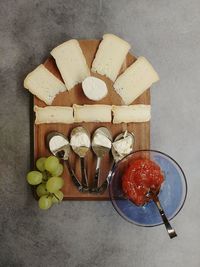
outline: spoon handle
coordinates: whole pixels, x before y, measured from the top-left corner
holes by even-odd
[[[88,182],[86,170],[85,165],[85,161],[84,157],[80,157],[81,169],[81,171],[82,181],[81,181],[83,188],[86,188],[84,189],[88,188]]]
[[[95,172],[94,181],[92,190],[96,191],[98,187],[99,180],[100,170],[101,157],[97,157],[96,167]]]
[[[71,166],[68,160],[65,160],[65,163],[66,165],[72,180],[74,184],[78,189],[80,191],[82,191],[82,186],[75,174],[72,168],[71,167]]]
[[[112,166],[105,180],[102,184],[98,189],[98,192],[101,194],[103,194],[106,190],[110,182],[112,171],[115,165],[115,161],[114,163],[113,161]]]
[[[176,232],[175,231],[172,227],[167,218],[163,209],[157,196],[153,198],[153,200],[157,207],[159,211],[163,221],[168,233],[170,238],[173,238],[177,236]]]

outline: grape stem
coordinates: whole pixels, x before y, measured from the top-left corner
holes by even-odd
[[[59,201],[61,200],[53,193],[54,197]]]
[[[45,178],[43,178],[43,181],[46,182],[48,181],[48,178],[49,174],[46,170],[43,172],[45,176]]]

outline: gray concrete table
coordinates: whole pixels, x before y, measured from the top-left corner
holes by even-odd
[[[104,1],[86,0],[82,1],[64,0],[52,1],[0,0],[0,102],[0,173],[0,267],[17,266],[75,266],[79,267],[90,266],[150,267],[187,266],[196,267],[200,266],[200,210],[199,205],[200,175],[199,171],[200,153],[200,51],[200,2],[196,0],[164,1],[149,0]],[[168,153],[180,163],[184,170],[188,179],[189,191],[187,200],[183,210],[172,222],[179,235],[174,241],[169,239],[163,227],[146,229],[129,224],[116,214],[109,202],[66,202],[45,212],[39,210],[25,181],[25,175],[29,168],[30,154],[29,144],[30,140],[29,114],[30,96],[23,88],[23,80],[26,74],[43,61],[53,47],[70,38],[99,38],[106,32],[114,33],[128,40],[132,45],[132,52],[137,55],[145,55],[153,64],[158,71],[161,79],[152,89],[151,147]]]

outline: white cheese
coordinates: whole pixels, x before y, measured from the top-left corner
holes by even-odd
[[[134,123],[142,122],[146,122],[150,120],[151,116],[151,107],[150,105],[136,104],[138,105],[120,106],[114,106],[112,107],[113,115],[113,123],[125,123],[136,122]]]
[[[113,142],[113,146],[115,150],[119,155],[121,157],[125,156],[126,155],[127,155],[132,152],[132,137],[130,136],[128,136],[124,138],[117,141]]]
[[[95,77],[87,77],[82,83],[82,85],[83,91],[87,98],[88,98],[91,100],[98,101],[102,99],[106,96],[108,92],[106,84],[104,81]]]
[[[90,76],[90,71],[87,65],[86,60],[81,49],[77,40],[73,39],[72,39],[58,46],[51,51],[51,54],[54,58],[57,66],[68,90],[72,89],[75,85],[82,82],[86,77]]]
[[[102,146],[106,148],[109,148],[110,149],[112,144],[111,140],[107,137],[102,134],[97,133],[97,135],[96,133],[93,139],[93,143],[97,146]]]
[[[49,145],[50,151],[55,151],[59,148],[61,148],[68,145],[69,143],[67,139],[65,139],[61,136],[57,135],[56,138],[51,138],[49,142]]]
[[[73,134],[70,141],[70,145],[73,147],[88,147],[89,149],[90,145],[90,140],[87,134],[85,133],[80,132],[76,133],[74,136]]]
[[[42,108],[37,106],[34,106],[34,109],[36,117],[35,124],[50,123],[60,123],[69,124],[74,122],[73,113],[73,109],[72,107],[54,106],[50,106]]]
[[[113,108],[109,105],[86,105],[80,106],[75,104],[73,105],[74,111],[74,121],[77,122],[111,122],[111,108]]]
[[[47,70],[43,64],[41,64],[35,69],[30,73],[27,75],[24,81],[24,87],[29,90],[32,94],[36,96],[43,101],[48,105],[51,105],[56,95],[60,92],[64,92],[66,89],[65,85],[58,79],[49,71]]]
[[[92,71],[104,75],[109,78],[114,82],[119,72],[128,52],[130,48],[131,47],[129,43],[128,43],[122,39],[112,34],[103,34],[103,39],[100,44],[98,49],[94,60],[92,64]]]
[[[126,105],[129,105],[147,89],[154,83],[158,81],[159,77],[155,70],[153,68],[151,64],[143,57],[139,57],[132,65],[125,70],[125,72],[120,75],[117,79],[114,84],[114,87],[116,91],[121,97],[123,101]]]

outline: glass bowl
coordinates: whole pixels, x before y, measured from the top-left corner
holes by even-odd
[[[187,184],[185,175],[183,171],[179,165],[176,161],[166,154],[155,150],[139,150],[141,151],[136,151],[130,154],[118,162],[113,169],[109,185],[109,192],[111,201],[116,211],[126,220],[137,225],[146,227],[155,226],[159,225],[163,223],[158,210],[155,204],[151,201],[143,206],[137,206],[132,202],[125,197],[122,190],[122,180],[123,174],[127,167],[129,163],[135,159],[142,158],[146,158],[150,159],[158,164],[164,174],[165,179],[162,185],[160,190],[159,197],[161,204],[169,220],[175,217],[183,207],[186,198],[187,192]]]

